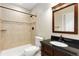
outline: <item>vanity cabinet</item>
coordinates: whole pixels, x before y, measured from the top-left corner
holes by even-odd
[[[55,54],[53,54],[54,52],[53,48],[46,44],[42,43],[41,44],[41,55],[44,56],[51,56]]]
[[[63,52],[59,50],[54,48],[54,56],[65,56],[67,55]]]
[[[44,56],[65,56],[67,55],[63,52],[59,50],[54,47],[49,45],[42,42],[41,43],[41,55]]]

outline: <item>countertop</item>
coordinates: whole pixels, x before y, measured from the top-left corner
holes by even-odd
[[[45,40],[41,41],[41,42],[46,44],[52,47],[54,47],[58,49],[68,53],[73,55],[74,56],[79,56],[79,46],[77,47],[74,46],[78,46],[73,44],[72,44],[68,42],[63,42],[69,45],[67,46],[69,47],[59,47],[52,44],[50,44],[51,39],[49,39]]]

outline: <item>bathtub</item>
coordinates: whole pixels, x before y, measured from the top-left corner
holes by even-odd
[[[0,56],[24,56],[24,49],[25,49],[31,45],[29,44],[21,46],[20,46],[13,48],[8,49],[0,52]],[[41,56],[40,53],[41,55],[40,51],[34,56]]]

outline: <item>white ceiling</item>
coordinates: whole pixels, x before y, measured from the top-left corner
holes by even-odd
[[[24,8],[28,10],[32,10],[33,8],[39,4],[42,4],[40,3],[15,3],[13,4]],[[50,3],[51,8],[52,7],[58,4],[59,3]],[[45,2],[45,4],[46,4],[46,3]]]
[[[42,3],[8,3],[10,4],[14,4],[12,5],[18,6],[24,8],[29,11],[30,11],[34,8],[36,8],[34,7],[38,5]],[[59,3],[50,3],[51,8],[52,7],[56,5],[57,4]],[[45,4],[46,4],[46,3],[45,2]]]
[[[22,7],[28,10],[32,10],[37,4],[38,3],[12,3],[17,6]]]

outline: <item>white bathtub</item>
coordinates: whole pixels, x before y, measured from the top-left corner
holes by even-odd
[[[21,46],[20,46],[13,48],[8,49],[0,52],[0,55],[3,56],[24,56],[24,49],[25,49],[31,45],[29,44]],[[39,53],[41,52],[37,53],[37,56],[40,56],[41,53]]]

